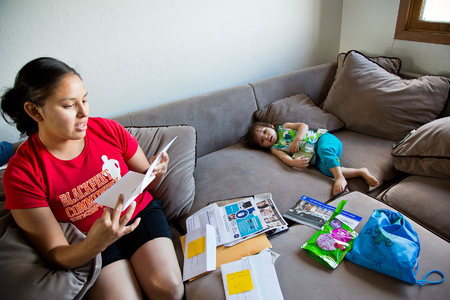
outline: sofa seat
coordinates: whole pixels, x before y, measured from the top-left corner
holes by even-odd
[[[378,196],[377,198],[415,220],[432,231],[438,234],[448,241],[450,241],[450,220],[449,216],[450,210],[450,179],[411,175],[391,187]]]
[[[203,156],[197,159],[197,165],[195,173],[196,187],[195,199],[190,214],[195,212],[214,201],[235,198],[257,194],[270,192],[280,213],[284,213],[296,203],[303,194],[324,202],[329,199],[331,195],[333,180],[319,172],[314,166],[305,171],[296,170],[285,165],[276,156],[261,150],[251,150],[240,144],[236,144]],[[181,225],[184,227],[184,217]]]
[[[362,267],[344,259],[336,269],[332,270],[320,264],[307,255],[300,247],[305,242],[317,231],[310,227],[302,225],[293,225],[288,232],[270,238],[274,251],[281,254],[275,263],[277,274],[284,299],[375,299],[448,299],[450,295],[450,281],[448,280],[436,285],[411,285],[395,278]],[[420,262],[420,268],[416,277],[421,279],[428,271],[437,269],[446,274],[450,274],[450,244],[413,221],[410,222],[418,234],[421,243]],[[186,284],[186,299],[225,299],[220,269],[213,272]],[[359,192],[352,192],[329,203],[336,206],[342,198],[349,200],[343,208],[364,218],[355,230],[360,232],[373,210],[383,208],[393,209],[379,201]],[[440,280],[439,276],[433,274],[427,279],[432,280]]]
[[[357,178],[348,180],[348,189],[351,191],[358,191],[375,195],[379,194],[399,173],[393,166],[393,159],[391,155],[392,147],[394,142],[386,139],[370,136],[345,129],[333,133],[336,137],[340,139],[343,145],[343,153],[341,157],[341,166],[356,168],[367,167],[380,182],[380,186],[373,188],[369,187],[362,178]]]

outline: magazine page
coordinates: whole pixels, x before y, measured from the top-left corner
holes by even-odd
[[[222,211],[225,216],[225,221],[231,229],[234,239],[233,244],[247,237],[254,236],[263,232],[269,228],[263,219],[257,207],[253,197],[249,197],[234,203],[226,205],[221,207]],[[229,244],[225,245],[229,247]]]
[[[325,223],[329,219],[336,208],[311,198],[303,195],[293,208],[291,208],[287,213],[283,215],[285,218],[301,224],[307,225],[317,229],[320,229]],[[346,211],[342,211],[342,213],[336,217],[349,226],[354,230],[362,219],[362,217],[353,214]]]
[[[214,202],[219,206],[223,206],[242,201],[248,198],[253,198],[260,213],[266,224],[268,228],[265,232],[267,236],[271,236],[278,233],[288,230],[288,225],[281,214],[279,212],[272,198],[272,193],[263,193],[261,194],[257,194],[252,196],[222,200]]]
[[[270,230],[265,232],[267,236],[271,236],[289,229],[287,223],[279,212],[272,198],[272,193],[265,193],[261,194],[254,195],[255,201],[260,213],[267,225]]]

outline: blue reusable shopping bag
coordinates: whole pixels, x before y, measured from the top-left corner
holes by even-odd
[[[418,270],[418,263],[420,248],[420,242],[417,234],[411,225],[402,214],[386,209],[378,209],[373,211],[369,219],[359,234],[354,241],[352,250],[347,254],[346,259],[365,267],[402,280],[411,284],[440,283],[444,281],[445,277],[442,272],[435,270],[430,272],[421,280],[416,280],[415,276]],[[442,280],[438,281],[428,281],[424,279],[434,271],[442,276]]]

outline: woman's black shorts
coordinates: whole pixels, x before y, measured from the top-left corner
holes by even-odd
[[[102,253],[102,268],[109,264],[122,259],[130,259],[133,254],[146,242],[159,237],[167,237],[171,239],[171,232],[166,218],[162,209],[161,202],[159,199],[154,198],[149,204],[130,221],[127,225],[131,224],[136,218],[141,218],[140,224],[138,226],[134,231],[122,237],[107,248]]]

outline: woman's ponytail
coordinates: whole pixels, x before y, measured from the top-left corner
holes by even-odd
[[[12,125],[16,124],[16,127],[22,136],[32,134],[38,130],[38,124],[28,114],[24,108],[24,104],[28,101],[40,106],[43,106],[47,97],[50,96],[53,90],[64,76],[70,73],[78,76],[81,78],[77,72],[66,64],[56,59],[47,57],[42,57],[33,60],[26,64],[18,73],[13,87],[6,90],[1,99],[1,113],[6,122]]]

